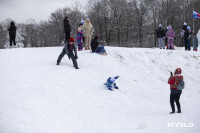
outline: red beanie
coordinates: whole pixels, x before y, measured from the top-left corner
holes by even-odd
[[[175,71],[175,74],[181,74],[182,72],[181,68],[177,68]]]
[[[74,42],[74,38],[72,37],[70,37],[70,42]]]

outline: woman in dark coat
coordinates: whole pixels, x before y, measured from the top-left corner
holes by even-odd
[[[16,34],[16,27],[13,21],[10,23],[10,26],[8,30],[9,31],[10,43],[10,47],[12,47],[12,43],[13,41],[15,48],[16,46],[16,40],[15,42]]]

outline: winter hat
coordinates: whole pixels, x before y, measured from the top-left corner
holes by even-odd
[[[182,29],[185,30],[187,29],[187,26],[185,25],[184,24]]]
[[[74,38],[72,37],[70,37],[70,42],[74,42]]]
[[[84,23],[80,23],[79,26],[82,26],[83,24]]]
[[[69,18],[67,15],[65,18],[65,20]]]
[[[169,24],[168,29],[171,30],[172,28],[171,24],[170,26]]]
[[[182,71],[181,68],[177,68],[175,71],[175,76],[177,74],[181,74]]]
[[[82,25],[85,21],[83,20],[81,20]]]
[[[111,82],[115,82],[115,78],[111,77],[110,80]]]
[[[187,28],[187,29],[191,29],[189,25]]]
[[[94,38],[96,41],[98,38],[98,36],[96,34]]]
[[[10,24],[10,25],[14,25],[14,24],[13,20]]]
[[[87,17],[85,21],[87,22],[90,22],[90,19],[88,18]]]
[[[159,27],[162,27],[162,24],[159,24]]]
[[[187,26],[187,23],[185,21],[184,24],[185,25]]]

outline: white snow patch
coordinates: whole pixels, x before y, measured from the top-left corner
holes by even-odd
[[[171,132],[176,133],[198,133],[200,129],[199,119],[200,115],[200,52],[178,50],[143,49],[135,48],[121,48],[105,47],[109,55],[103,56],[85,51],[78,52],[78,62],[80,69],[75,71],[71,61],[66,55],[58,67],[56,61],[58,56],[62,50],[62,47],[55,47],[51,48],[34,48],[12,49],[6,49],[0,50],[0,133],[95,133],[132,133],[136,132],[153,133],[167,133]],[[180,99],[182,110],[181,114],[170,115],[171,108],[169,102],[170,89],[167,82],[171,71],[173,71],[178,67],[182,68],[184,79],[186,84]],[[103,85],[109,76],[121,76],[116,82],[120,89],[111,92]],[[182,122],[195,124],[192,128],[168,128],[168,122]]]

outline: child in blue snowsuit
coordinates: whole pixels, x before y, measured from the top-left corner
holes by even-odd
[[[115,82],[114,84],[115,80],[120,76],[115,76],[117,77],[112,78],[114,77],[110,77],[108,78],[106,83],[105,84],[109,90],[112,90],[112,88],[118,89],[118,87],[117,87]]]

